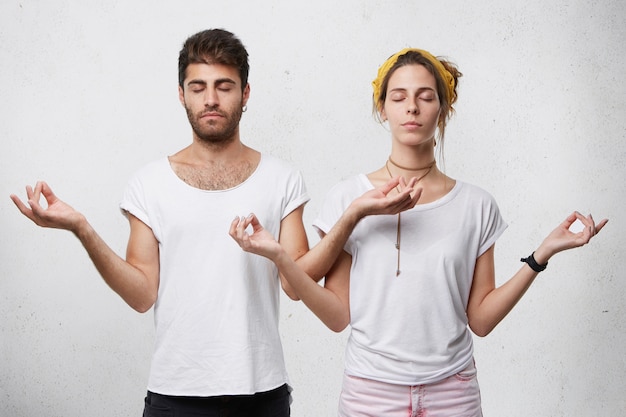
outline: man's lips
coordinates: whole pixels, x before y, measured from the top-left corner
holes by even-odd
[[[201,114],[200,118],[214,118],[223,117],[223,115],[221,113],[217,112],[208,112]]]

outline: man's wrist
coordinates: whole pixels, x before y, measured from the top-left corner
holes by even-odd
[[[278,244],[276,250],[270,252],[268,258],[278,266],[286,265],[286,263],[295,262],[293,258],[285,249],[281,244]]]
[[[95,232],[95,231],[87,220],[86,217],[80,214],[78,220],[73,227],[69,228],[72,233],[81,240],[91,234]]]
[[[351,228],[355,227],[358,222],[363,218],[367,216],[367,214],[363,208],[359,206],[356,202],[352,202],[345,211],[342,216],[347,225]]]

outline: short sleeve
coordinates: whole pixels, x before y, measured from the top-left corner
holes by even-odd
[[[136,217],[148,226],[152,227],[148,214],[147,203],[143,185],[138,175],[135,175],[128,183],[124,192],[120,204],[120,208],[123,214],[129,213]]]
[[[508,226],[502,217],[498,206],[492,195],[486,193],[486,196],[483,201],[482,212],[482,225],[477,257],[481,256],[484,253],[492,246],[503,233]]]
[[[281,215],[281,220],[283,219],[297,208],[309,201],[310,198],[307,192],[306,186],[301,172],[297,171],[292,171],[289,176],[286,186],[285,194],[286,196],[283,212]]]

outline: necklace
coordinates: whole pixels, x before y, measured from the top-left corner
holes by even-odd
[[[432,161],[428,164],[422,167],[415,168],[405,167],[396,163],[389,155],[388,162],[391,162],[390,163],[398,168],[409,171],[420,171],[426,169],[432,168],[432,167],[435,163],[434,159],[433,161]]]
[[[407,170],[413,171],[417,171],[427,169],[426,173],[417,178],[416,184],[418,183],[430,173],[432,169],[435,164],[434,160],[428,165],[422,168],[415,169],[405,168],[398,165],[389,157],[388,161],[386,162],[385,167],[390,177],[390,178],[394,178],[389,168],[389,161],[395,166]],[[397,215],[397,233],[395,246],[397,250],[397,263],[396,276],[399,276],[401,272],[400,267],[400,260],[401,238],[401,215],[399,212]],[[400,191],[397,187],[395,188]]]

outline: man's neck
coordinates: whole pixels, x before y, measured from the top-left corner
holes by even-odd
[[[169,157],[170,165],[179,178],[193,187],[206,190],[223,190],[235,187],[245,181],[256,169],[260,161],[260,153],[246,146],[238,140],[233,141],[227,144],[208,144],[195,140],[190,146]]]
[[[198,165],[217,163],[224,164],[236,163],[246,158],[249,148],[242,143],[238,137],[233,138],[227,142],[212,143],[204,141],[195,136],[192,144],[187,149],[184,156],[188,158],[186,162]]]

